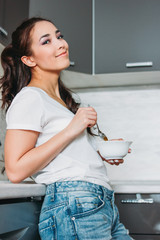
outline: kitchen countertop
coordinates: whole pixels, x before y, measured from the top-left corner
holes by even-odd
[[[43,196],[45,195],[45,191],[46,189],[45,185],[41,184],[37,184],[32,181],[25,181],[21,183],[15,184],[8,181],[0,181],[0,199],[10,199],[17,198],[34,197],[38,197]]]
[[[46,188],[45,185],[41,184],[37,184],[32,181],[25,181],[21,183],[15,184],[12,183],[8,181],[0,181],[0,199],[9,199],[18,198],[33,197],[37,197],[44,196]],[[141,193],[145,194],[150,193],[159,193],[160,195],[160,181],[111,181],[110,184],[115,192],[116,193],[128,194],[137,193]]]
[[[111,181],[110,184],[112,188],[115,192],[116,193],[121,193],[123,194],[128,193],[126,194],[139,193],[145,194],[152,193],[159,193],[160,195],[160,181],[147,181],[141,180],[139,181]]]

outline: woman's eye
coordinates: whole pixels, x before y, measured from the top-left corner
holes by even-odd
[[[57,39],[62,39],[64,36],[62,34],[58,36]]]
[[[42,45],[48,44],[50,41],[51,40],[47,40],[43,42]]]

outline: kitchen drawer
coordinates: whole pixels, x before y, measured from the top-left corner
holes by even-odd
[[[160,235],[155,236],[157,235],[132,235],[133,239],[138,240],[160,240]]]
[[[120,213],[120,221],[124,224],[127,229],[129,229],[130,234],[134,234],[138,235],[136,239],[146,239],[144,240],[151,239],[149,240],[156,239],[160,239],[160,198],[160,194],[141,194],[137,193],[139,194],[115,194],[115,201]],[[151,234],[149,235],[154,235],[156,236],[150,238],[147,236],[148,238],[140,238],[141,233],[143,235]]]

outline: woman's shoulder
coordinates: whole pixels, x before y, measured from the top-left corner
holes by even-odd
[[[43,102],[43,97],[40,92],[36,89],[31,87],[25,87],[21,89],[14,98],[8,110],[8,111],[14,107],[16,106],[16,108],[30,107],[38,107],[40,104],[42,108]]]
[[[44,117],[45,109],[42,98],[38,92],[33,89],[27,88],[29,87],[25,87],[16,95],[7,111],[6,116],[7,129],[28,129],[37,131],[41,131],[42,130],[42,126],[44,123]]]
[[[28,96],[41,96],[41,89],[40,89],[36,87],[31,87],[25,86],[27,87],[23,87],[20,91],[21,92],[18,92],[16,96],[15,95],[15,99],[17,97],[22,97],[23,95]]]
[[[38,88],[30,87],[23,87],[17,94],[13,100],[12,104],[13,102],[13,104],[17,102],[25,100],[23,101],[27,102],[28,100],[28,102],[35,101],[43,101],[43,97],[41,91],[38,90]]]

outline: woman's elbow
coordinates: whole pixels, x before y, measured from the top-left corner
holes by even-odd
[[[19,183],[23,181],[23,179],[16,173],[10,171],[6,169],[6,173],[9,180],[13,183]]]

